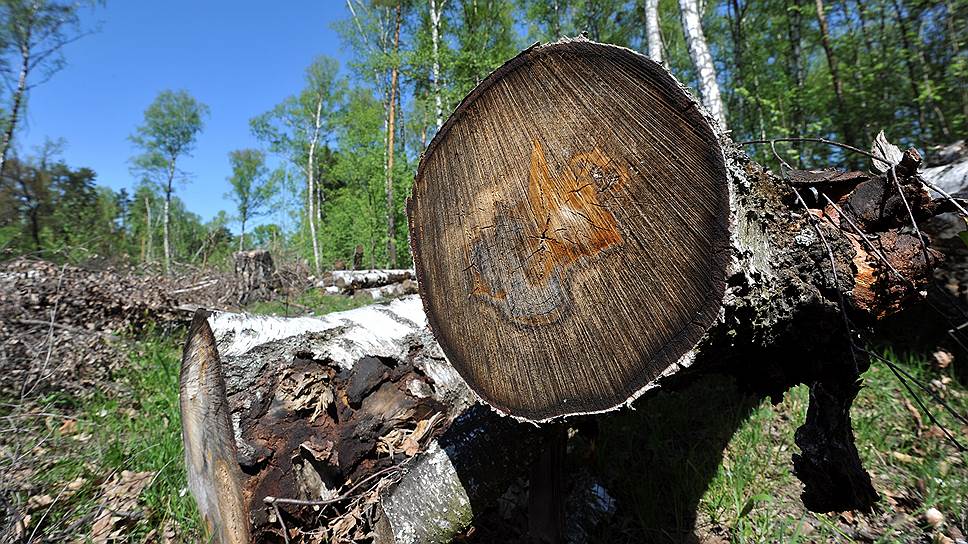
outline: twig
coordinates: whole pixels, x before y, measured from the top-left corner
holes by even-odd
[[[938,186],[925,180],[919,173],[916,177],[919,182],[930,189],[935,191],[954,204],[963,215],[968,219],[968,211],[962,205],[958,203],[956,198],[952,196]]]
[[[284,540],[286,544],[290,544],[290,540],[288,534],[288,530],[286,525],[282,517],[280,510],[276,501],[273,501],[269,504],[273,507],[275,515],[281,527]],[[272,497],[266,497],[266,503],[268,500]]]
[[[15,322],[26,325],[37,325],[48,326],[81,334],[102,336],[113,341],[119,340],[119,337],[111,333],[101,331],[85,329],[83,328],[61,323],[55,323],[33,319],[20,319]]]
[[[878,357],[881,361],[886,363],[888,367],[909,393],[915,400],[923,412],[928,416],[932,423],[939,427],[949,440],[962,452],[967,451],[957,440],[935,417],[932,412],[929,411],[920,398],[911,388],[907,381],[903,379],[894,365],[890,363],[885,359]]]
[[[836,141],[825,138],[797,137],[782,137],[784,138],[763,139],[743,141],[738,143],[738,145],[769,144],[773,144],[776,142],[807,142],[820,143],[837,147],[851,151],[866,156],[879,162],[884,162],[882,158],[876,156],[869,152],[848,144],[844,144]]]
[[[58,279],[58,283],[55,292],[55,300],[53,308],[51,310],[47,343],[47,351],[44,362],[40,370],[38,378],[31,387],[27,391],[27,385],[29,381],[29,376],[25,381],[21,393],[21,401],[31,394],[38,384],[44,377],[53,349],[53,333],[55,326],[56,316],[60,300],[59,296],[63,282],[64,274],[67,265],[65,263],[61,268],[61,272]]]

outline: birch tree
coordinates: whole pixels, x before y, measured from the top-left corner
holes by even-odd
[[[432,49],[432,81],[433,87],[435,120],[437,130],[442,126],[443,109],[441,91],[440,43],[441,35],[441,20],[443,11],[447,0],[429,0],[429,10],[431,31]]]
[[[172,257],[172,248],[170,228],[171,220],[171,201],[176,179],[187,179],[186,174],[178,169],[178,159],[190,156],[209,110],[207,106],[197,101],[185,91],[173,91],[167,90],[160,93],[153,103],[145,110],[143,123],[129,139],[143,152],[133,159],[133,169],[159,185],[164,192],[163,222],[164,273],[170,273]]]
[[[663,64],[662,43],[659,21],[659,14],[658,12],[659,0],[645,0],[644,5],[648,51],[649,58],[659,64]]]
[[[226,196],[235,204],[237,212],[237,218],[240,223],[239,251],[244,251],[246,230],[247,223],[252,219],[265,213],[267,205],[273,196],[276,187],[268,175],[269,171],[265,164],[265,157],[263,152],[253,149],[243,149],[230,152],[229,157],[232,173],[228,180],[232,189]]]
[[[288,98],[271,110],[251,120],[250,125],[255,136],[266,143],[270,151],[284,157],[295,168],[302,173],[305,180],[305,197],[306,211],[304,215],[309,234],[314,270],[318,273],[322,268],[321,256],[322,252],[318,231],[322,205],[326,197],[321,178],[321,157],[325,155],[323,149],[329,146],[333,128],[331,119],[341,106],[346,82],[338,77],[339,63],[330,57],[318,57],[306,70],[306,85],[300,93]]]
[[[698,0],[679,0],[681,19],[690,55],[698,77],[699,89],[703,103],[710,114],[719,122],[721,127],[725,129],[727,126],[721,97],[713,61],[703,32],[698,4]]]
[[[395,11],[394,34],[390,56],[390,80],[388,88],[386,132],[387,149],[386,153],[385,182],[387,236],[387,248],[388,260],[390,268],[396,268],[397,260],[395,240],[396,234],[393,176],[394,160],[396,153],[394,138],[396,131],[396,122],[395,117],[399,88],[399,79],[400,63],[399,59],[401,30],[403,15],[403,9],[402,0],[397,0]]]
[[[0,5],[0,43],[5,46],[1,61],[7,66],[16,66],[16,81],[9,85],[12,89],[8,110],[0,138],[0,174],[2,174],[24,108],[27,95],[32,88],[47,81],[66,64],[62,54],[64,47],[85,35],[80,26],[78,13],[82,4],[75,2],[61,2],[49,0],[1,0]]]

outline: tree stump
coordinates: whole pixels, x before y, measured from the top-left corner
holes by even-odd
[[[265,250],[253,250],[234,253],[234,267],[239,304],[243,305],[258,301],[269,300],[277,286],[277,282],[273,260],[269,251]]]

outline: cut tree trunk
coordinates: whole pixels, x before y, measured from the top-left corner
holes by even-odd
[[[349,292],[359,289],[379,287],[414,279],[416,274],[413,269],[377,269],[373,270],[335,270],[326,276],[321,283],[322,287],[334,286]]]
[[[273,260],[269,251],[265,250],[253,250],[251,251],[241,251],[234,254],[234,267],[239,304],[245,305],[251,302],[269,300],[278,286]]]
[[[472,390],[498,410],[529,420],[608,410],[630,403],[649,410],[650,391],[676,391],[689,375],[713,371],[731,375],[746,389],[778,399],[793,385],[807,383],[812,391],[806,424],[798,431],[795,470],[804,483],[803,503],[814,509],[869,509],[877,497],[855,449],[848,411],[866,364],[852,338],[919,299],[937,255],[908,233],[909,216],[898,187],[918,221],[947,210],[928,196],[915,176],[920,157],[910,149],[895,168],[898,181],[860,172],[796,171],[781,180],[751,161],[724,137],[690,95],[660,66],[628,50],[582,41],[566,41],[527,50],[494,73],[467,97],[434,138],[420,164],[409,211],[421,300],[414,297],[323,317],[285,319],[224,314],[196,315],[182,367],[182,420],[208,425],[209,435],[185,432],[191,485],[207,523],[226,542],[282,542],[286,538],[303,542],[352,540],[371,532],[377,542],[450,542],[528,470],[540,449],[541,429],[480,407]],[[206,374],[204,393],[186,397],[186,379]],[[224,530],[242,516],[250,523],[227,539]],[[195,459],[224,459],[224,464],[191,462]]]

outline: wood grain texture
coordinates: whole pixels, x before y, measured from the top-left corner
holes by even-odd
[[[421,161],[408,208],[416,269],[428,320],[448,358],[471,387],[492,406],[517,417],[538,421],[571,414],[603,411],[624,403],[692,348],[717,317],[722,301],[730,249],[728,180],[720,142],[694,102],[664,68],[629,50],[580,39],[530,48],[492,74],[467,96],[434,138]]]
[[[246,544],[251,542],[248,511],[242,496],[241,471],[237,461],[237,449],[226,396],[220,358],[213,333],[207,321],[209,313],[199,309],[194,316],[184,348],[180,376],[180,408],[187,475],[190,490],[195,498],[210,541],[217,544]]]

